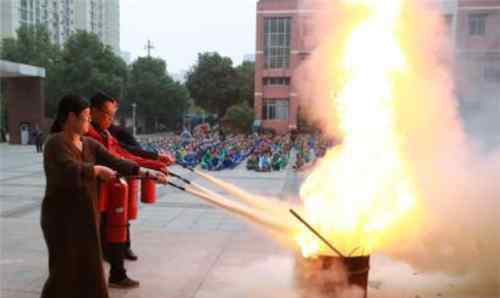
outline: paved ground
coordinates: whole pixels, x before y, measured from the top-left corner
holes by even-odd
[[[294,256],[290,250],[281,246],[268,235],[238,218],[174,189],[163,187],[159,190],[160,199],[156,205],[141,206],[140,217],[133,225],[132,231],[133,247],[140,257],[140,261],[126,263],[130,275],[143,283],[138,290],[110,290],[111,298],[126,297],[196,298],[221,297],[312,297],[300,294],[294,281]],[[0,144],[0,222],[1,226],[0,265],[0,297],[38,298],[47,274],[47,262],[46,249],[39,225],[40,204],[44,188],[44,177],[41,166],[41,155],[33,154],[33,148]],[[370,273],[370,297],[480,297],[476,295],[464,295],[452,290],[456,281],[442,276],[418,275],[408,266],[394,262],[382,256],[374,256],[372,260],[372,269]],[[248,172],[243,168],[215,173],[220,177],[253,192],[286,198],[296,193],[300,179],[292,170],[267,174]]]

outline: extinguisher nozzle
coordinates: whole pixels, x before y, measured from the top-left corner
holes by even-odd
[[[187,184],[191,184],[191,181],[179,175],[169,171],[165,171],[166,174],[176,178]]]
[[[183,187],[171,182],[167,182],[167,184],[182,191],[186,191],[185,187]]]

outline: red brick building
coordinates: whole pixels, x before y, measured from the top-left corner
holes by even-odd
[[[30,140],[30,134],[31,130],[38,126],[41,129],[47,131],[50,120],[45,118],[45,102],[43,88],[43,81],[45,77],[45,69],[29,65],[15,63],[4,60],[0,60],[0,79],[5,82],[6,87],[3,93],[6,104],[6,110],[8,123],[0,123],[0,128],[3,129],[7,126],[10,137],[9,143],[13,144],[27,144]]]
[[[260,0],[257,4],[256,72],[255,77],[255,105],[256,119],[262,123],[262,127],[273,128],[280,132],[284,132],[297,126],[298,101],[297,94],[292,78],[293,72],[310,53],[314,45],[308,38],[308,30],[311,19],[310,15],[312,11],[299,5],[300,0]]]
[[[257,5],[256,58],[255,89],[255,109],[257,122],[264,127],[273,128],[282,133],[297,126],[297,117],[299,105],[298,93],[293,78],[294,71],[311,52],[315,46],[310,33],[312,27],[314,8],[306,5],[315,1],[288,0],[260,0]],[[485,95],[496,97],[491,101],[499,100],[500,88],[500,0],[430,0],[439,2],[445,21],[450,29],[450,33],[455,49],[457,65],[457,83],[460,99],[468,105],[477,103],[478,99],[484,100]]]
[[[466,107],[476,107],[480,105],[484,107],[496,109],[500,113],[500,0],[460,0],[456,2],[455,13],[447,15],[447,19],[452,19],[452,28],[457,65],[457,89],[462,104]]]

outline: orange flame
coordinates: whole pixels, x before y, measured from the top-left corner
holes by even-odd
[[[399,147],[401,139],[395,123],[396,119],[395,81],[404,79],[405,73],[410,72],[399,38],[398,25],[401,21],[401,15],[403,0],[346,0],[342,3],[347,9],[363,16],[349,29],[346,40],[342,43],[341,60],[335,72],[335,82],[339,87],[332,99],[335,104],[339,128],[344,137],[342,145],[329,151],[318,166],[305,181],[301,188],[300,194],[304,206],[305,218],[332,242],[345,255],[362,255],[372,253],[392,240],[397,239],[397,235],[404,232],[402,222],[417,211],[417,199],[413,184],[401,156]],[[296,238],[305,257],[311,257],[328,252],[328,248],[306,229],[297,233]]]

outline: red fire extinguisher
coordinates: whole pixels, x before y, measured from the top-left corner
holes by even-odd
[[[156,184],[154,179],[143,179],[141,183],[141,201],[144,203],[148,204],[152,204],[156,202]]]
[[[106,211],[108,207],[109,197],[109,188],[107,183],[101,182],[99,184],[99,190],[98,205],[98,209],[100,212],[104,212]]]
[[[139,183],[138,179],[134,178],[129,178],[127,181],[129,189],[128,212],[128,216],[129,220],[133,220],[137,219],[138,215],[138,199]]]
[[[115,179],[109,183],[109,202],[107,216],[107,222],[106,237],[108,242],[113,243],[122,243],[126,242],[127,238],[128,212],[128,187],[127,182],[121,178],[119,179]]]

